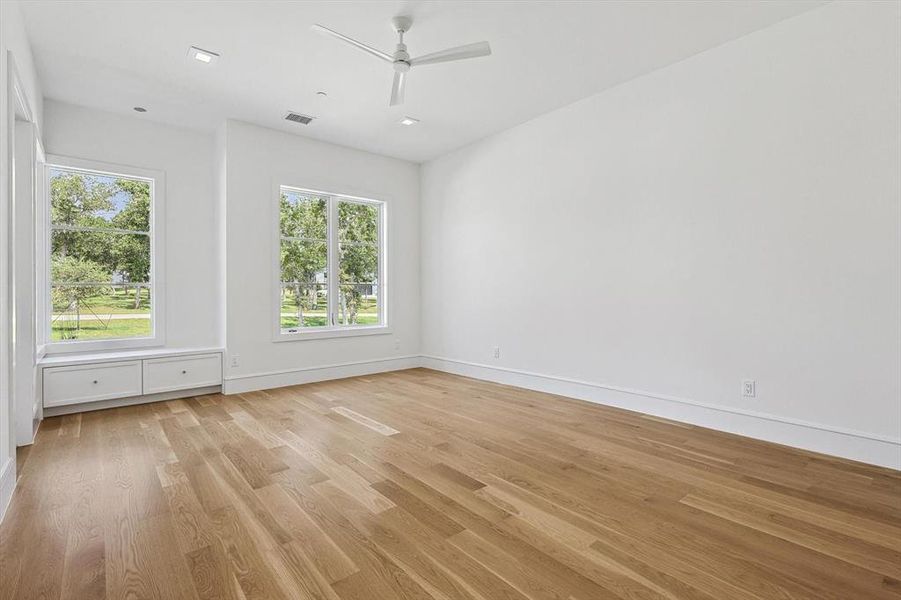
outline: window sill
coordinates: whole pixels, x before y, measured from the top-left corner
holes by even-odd
[[[89,340],[62,342],[49,342],[43,345],[45,356],[105,352],[126,352],[154,348],[163,348],[166,344],[162,336],[134,338],[123,338],[103,340]]]
[[[161,358],[199,354],[222,353],[224,349],[220,347],[187,347],[183,348],[151,348],[140,350],[103,351],[75,354],[46,355],[39,360],[37,364],[42,367],[55,366],[67,366],[128,360],[135,360]]]
[[[277,333],[272,341],[276,342],[289,342],[363,336],[376,335],[384,335],[391,334],[392,330],[387,326],[366,326],[351,328],[326,328],[310,331],[299,331],[296,333]]]

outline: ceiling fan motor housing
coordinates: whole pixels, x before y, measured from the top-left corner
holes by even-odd
[[[399,43],[393,57],[393,66],[395,71],[403,73],[410,71],[411,66],[409,62],[410,56],[406,50],[406,45],[402,43]]]
[[[393,58],[393,66],[395,71],[399,73],[405,73],[409,71],[411,67],[409,62],[410,56],[407,51],[407,48],[403,41],[403,34],[408,31],[412,25],[412,18],[404,16],[397,16],[392,19],[392,25],[395,31],[399,34],[400,38]]]

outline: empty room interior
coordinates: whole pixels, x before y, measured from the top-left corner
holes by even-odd
[[[1,0],[0,28],[0,600],[901,600],[901,0],[595,0],[89,1]]]

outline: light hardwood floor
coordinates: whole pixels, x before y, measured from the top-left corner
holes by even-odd
[[[418,369],[232,396],[217,395],[52,418],[43,422],[36,444],[21,453],[21,479],[0,533],[0,595],[3,599],[202,598],[377,600],[400,598],[578,600],[601,599],[901,599],[901,474],[895,472],[554,396]]]

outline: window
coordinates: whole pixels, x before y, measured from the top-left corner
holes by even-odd
[[[160,318],[159,251],[155,242],[161,193],[161,175],[133,169],[92,164],[72,159],[50,159],[47,167],[49,216],[48,241],[49,258],[46,262],[47,304],[50,308],[44,316],[44,341],[49,349],[65,351],[138,346],[162,342]]]
[[[373,332],[386,327],[384,237],[385,207],[383,202],[281,186],[279,190],[279,239],[278,268],[280,276],[277,294],[277,339],[339,335],[343,332]]]

